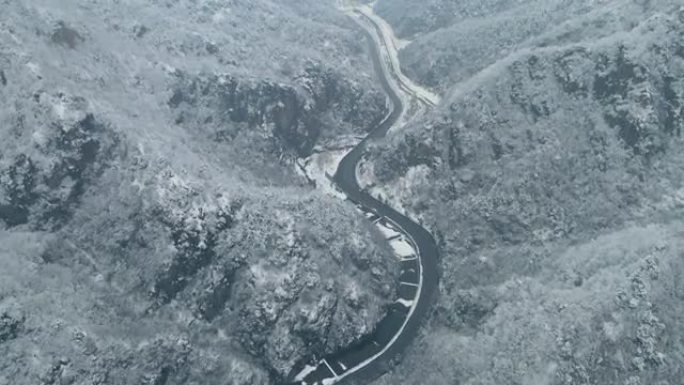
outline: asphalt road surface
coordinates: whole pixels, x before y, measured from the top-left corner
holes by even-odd
[[[391,102],[391,111],[370,133],[364,140],[345,156],[338,166],[334,181],[347,198],[370,217],[399,232],[408,240],[416,251],[415,255],[398,260],[402,269],[396,290],[397,300],[389,309],[385,316],[375,327],[373,332],[357,343],[325,357],[318,358],[316,362],[303,368],[295,368],[288,379],[288,384],[307,385],[329,385],[351,380],[355,382],[369,382],[385,373],[393,362],[412,341],[420,328],[421,321],[431,308],[433,297],[438,287],[438,248],[432,235],[426,229],[361,189],[356,178],[356,170],[369,142],[383,137],[402,115],[405,107],[395,89],[401,89],[402,84],[391,84],[399,78],[387,72],[398,69],[383,65],[382,47],[383,41],[379,26],[371,24],[373,20],[358,14],[372,28],[365,28],[367,38],[370,42],[373,62],[377,77]],[[377,33],[379,45],[372,36]]]

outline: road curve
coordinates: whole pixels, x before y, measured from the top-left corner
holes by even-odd
[[[371,48],[374,69],[380,83],[390,100],[390,113],[371,130],[368,136],[343,158],[333,179],[340,190],[371,220],[395,232],[411,246],[415,253],[398,259],[402,270],[397,287],[397,300],[389,309],[386,315],[376,326],[374,331],[357,343],[325,357],[317,359],[315,363],[294,369],[286,382],[292,385],[330,385],[346,381],[367,382],[377,378],[386,372],[393,360],[408,347],[419,330],[423,318],[430,310],[433,298],[438,286],[438,248],[432,234],[415,222],[372,196],[361,188],[356,178],[356,171],[370,141],[384,137],[391,127],[395,125],[404,113],[405,106],[397,90],[406,88],[396,79],[401,79],[400,75],[387,73],[400,70],[391,64],[383,65],[383,38],[380,27],[359,11],[356,16],[374,27],[364,29]],[[372,33],[379,35],[377,41]],[[421,103],[428,103],[418,98]]]

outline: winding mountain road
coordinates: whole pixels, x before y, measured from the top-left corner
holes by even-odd
[[[374,68],[380,82],[390,101],[390,113],[355,147],[343,158],[333,179],[340,190],[374,223],[390,235],[387,240],[395,250],[401,267],[401,274],[397,283],[397,299],[385,316],[376,326],[374,331],[359,342],[318,360],[314,365],[309,365],[292,372],[288,384],[305,385],[333,385],[345,380],[370,381],[385,373],[396,357],[410,344],[420,328],[421,321],[430,310],[433,297],[438,287],[438,248],[431,233],[409,218],[375,198],[361,188],[357,179],[357,168],[366,150],[368,143],[385,135],[404,115],[407,101],[418,103],[424,107],[433,107],[439,99],[414,85],[401,73],[392,36],[387,33],[386,26],[374,18],[369,8],[358,7],[349,10],[350,15],[364,30],[370,43]]]

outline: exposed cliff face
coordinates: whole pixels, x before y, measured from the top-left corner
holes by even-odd
[[[496,63],[484,73],[454,87],[447,100],[427,121],[417,122],[388,145],[375,148],[368,169],[373,170],[379,190],[395,204],[404,206],[438,234],[443,252],[443,288],[433,326],[421,346],[415,348],[415,357],[431,357],[415,367],[402,368],[379,383],[414,382],[449,384],[458,382],[579,384],[676,383],[683,369],[680,359],[684,346],[672,339],[682,323],[679,295],[669,290],[682,272],[675,250],[680,242],[678,218],[681,214],[684,159],[681,155],[684,93],[684,58],[681,54],[684,31],[684,10],[643,18],[632,30],[589,42],[524,50]]]
[[[6,135],[14,137],[6,142],[7,146],[0,155],[0,211],[0,219],[9,227],[27,224],[31,219],[31,226],[37,229],[53,229],[61,226],[69,219],[73,208],[77,204],[89,184],[116,155],[114,151],[118,137],[92,114],[87,112],[87,102],[81,98],[72,98],[62,93],[55,95],[40,93],[28,98],[28,102],[8,117]],[[46,120],[52,123],[34,131],[31,126]],[[23,108],[35,111],[31,117],[20,112]]]
[[[365,90],[332,70],[312,64],[292,78],[292,84],[240,79],[226,75],[204,75],[192,76],[182,73],[176,73],[178,80],[168,105],[177,112],[176,123],[190,128],[199,127],[204,131],[214,135],[217,140],[230,143],[238,136],[250,135],[242,130],[256,131],[268,142],[263,145],[269,151],[294,152],[301,157],[309,156],[320,137],[328,138],[345,134],[362,134],[385,115],[385,97],[379,93]]]

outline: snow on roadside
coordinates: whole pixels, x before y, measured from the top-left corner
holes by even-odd
[[[364,4],[353,7],[351,14],[355,15],[354,11],[359,12],[372,21],[378,26],[382,36],[381,46],[385,47],[385,54],[393,73],[398,79],[403,93],[407,93],[416,98],[425,100],[434,105],[440,104],[440,96],[415,83],[402,72],[398,53],[407,43],[397,38],[391,26],[386,21],[376,14],[371,6]]]
[[[411,201],[411,197],[417,188],[430,184],[430,169],[424,165],[420,165],[409,168],[406,174],[390,184],[382,186],[373,185],[369,186],[368,190],[371,195],[393,207],[404,215],[412,219],[418,223],[422,223],[422,216],[418,213],[411,210],[411,205],[407,203]]]
[[[389,239],[398,236],[402,235],[401,233],[395,230],[389,228],[379,223],[376,226],[386,239]]]
[[[346,199],[346,195],[338,189],[332,180],[332,177],[335,173],[339,164],[344,157],[351,149],[345,149],[343,150],[338,150],[318,153],[314,154],[307,158],[301,158],[296,160],[295,165],[295,170],[299,175],[303,176],[315,184],[316,188],[321,190],[326,194],[342,199]]]
[[[337,170],[339,164],[346,155],[363,140],[363,136],[353,135],[348,135],[336,138],[314,148],[314,153],[306,158],[299,158],[294,161],[295,172],[299,175],[304,177],[312,183],[315,184],[315,188],[320,189],[326,194],[346,200],[346,194],[339,190],[332,179]]]
[[[414,256],[418,253],[409,242],[403,239],[397,239],[390,241],[390,245],[393,250],[395,255],[401,259]]]
[[[413,300],[406,300],[401,298],[396,300],[396,303],[398,303],[402,305],[407,308],[411,308],[413,306],[414,302]]]
[[[356,172],[356,177],[360,187],[363,189],[374,185],[375,183],[374,170],[373,163],[367,162],[362,158],[357,167]]]

